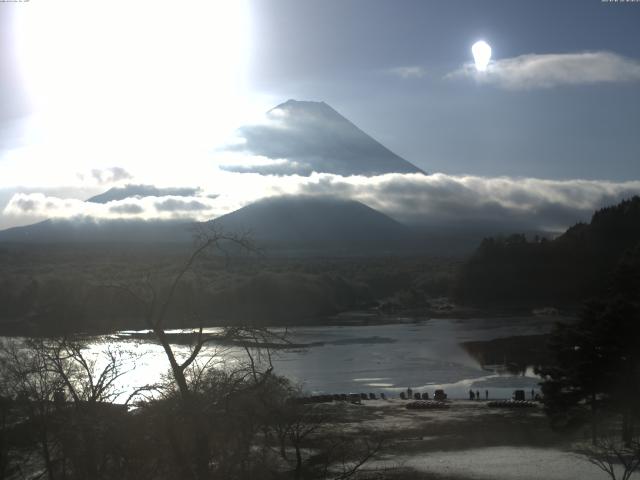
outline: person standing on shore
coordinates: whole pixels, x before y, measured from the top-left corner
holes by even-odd
[[[485,390],[485,400],[488,400],[489,393],[488,390],[489,389]]]
[[[471,390],[469,390],[469,399],[471,400],[475,400],[475,395],[473,391]]]

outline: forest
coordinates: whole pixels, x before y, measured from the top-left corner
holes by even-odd
[[[33,477],[35,471],[51,480],[98,478],[148,479],[351,478],[406,478],[402,470],[387,470],[368,466],[387,448],[397,448],[398,440],[390,430],[359,432],[352,429],[354,418],[348,402],[310,396],[272,369],[271,349],[288,346],[286,337],[267,327],[303,321],[325,323],[330,316],[348,309],[373,309],[390,322],[397,313],[452,314],[443,298],[471,291],[470,285],[485,285],[484,295],[511,299],[516,306],[550,303],[556,279],[541,287],[543,279],[564,274],[562,281],[580,278],[584,281],[562,297],[581,302],[575,322],[559,324],[549,335],[463,344],[464,348],[482,364],[498,362],[496,355],[516,356],[515,371],[524,370],[534,357],[544,396],[541,400],[552,430],[570,439],[589,427],[592,442],[580,452],[605,472],[622,462],[626,475],[640,466],[638,392],[640,365],[637,349],[640,320],[640,249],[637,243],[640,198],[635,198],[595,213],[590,225],[577,225],[555,240],[528,240],[521,235],[486,240],[468,261],[420,258],[326,259],[267,259],[252,250],[246,239],[214,233],[185,257],[172,250],[117,251],[101,257],[93,250],[4,246],[3,297],[6,328],[21,334],[34,327],[46,335],[4,337],[0,346],[0,419],[0,478]],[[139,386],[124,397],[117,381],[135,367],[136,350],[124,351],[105,342],[98,353],[89,351],[80,333],[106,332],[133,327],[146,328],[165,353],[168,371],[161,382]],[[178,327],[198,327],[189,338],[190,354],[181,357],[168,330]],[[220,251],[220,240],[229,241],[247,251],[242,255],[210,255],[210,250]],[[241,346],[245,353],[241,362],[224,364],[224,348]],[[223,325],[214,338],[203,334],[203,325]],[[540,258],[557,258],[573,253],[562,266]],[[205,355],[205,345],[215,339],[216,355]],[[607,245],[607,255],[592,256]]]
[[[367,257],[273,257],[256,250],[227,255],[209,255],[201,260],[181,283],[171,306],[170,325],[174,328],[249,323],[262,325],[327,324],[335,314],[356,310],[375,312],[381,315],[410,313],[422,316],[502,312],[529,312],[535,308],[552,307],[569,312],[578,312],[583,300],[603,292],[617,263],[640,242],[640,197],[633,198],[595,212],[590,224],[577,224],[556,238],[528,237],[523,234],[486,238],[470,257],[389,256]],[[9,334],[23,333],[98,332],[143,328],[142,313],[120,287],[165,282],[189,251],[176,246],[160,245],[142,248],[134,245],[28,245],[0,244],[0,331]]]
[[[548,239],[541,237],[528,238],[522,234],[485,239],[471,257],[462,265],[455,287],[455,297],[459,302],[478,305],[514,305],[571,307],[578,308],[585,299],[604,292],[610,281],[613,271],[624,256],[640,245],[640,197],[635,196],[618,204],[596,211],[588,224],[578,223],[556,238]]]

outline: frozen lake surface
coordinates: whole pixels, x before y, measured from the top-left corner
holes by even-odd
[[[489,340],[514,336],[548,333],[559,317],[503,317],[488,319],[432,319],[415,323],[403,323],[367,326],[329,326],[297,327],[289,330],[289,339],[296,344],[317,344],[311,347],[280,350],[272,352],[275,372],[287,376],[311,394],[328,393],[370,392],[396,395],[410,386],[414,391],[433,393],[434,389],[443,388],[451,398],[467,398],[469,389],[481,391],[482,399],[488,389],[490,398],[509,398],[515,388],[537,389],[538,379],[530,368],[523,374],[510,374],[499,368],[484,367],[462,347],[461,342]],[[132,386],[155,382],[169,366],[160,345],[146,341],[117,339],[122,346],[144,355],[136,360],[135,367],[126,377],[126,382]],[[224,354],[227,364],[232,365],[243,353],[242,349],[234,348]],[[202,356],[211,355],[216,347],[203,348]],[[185,356],[188,352],[188,346],[175,346]]]

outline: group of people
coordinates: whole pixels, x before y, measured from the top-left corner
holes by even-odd
[[[470,389],[469,392],[469,399],[473,401],[474,400],[481,400],[480,392],[478,390],[474,391]],[[514,393],[514,400],[525,400],[525,390],[519,390]],[[532,389],[530,392],[531,400],[537,400],[541,397],[534,393],[536,392]],[[489,391],[485,389],[484,395],[485,393],[485,400],[488,400],[489,396]],[[520,396],[522,398],[517,398]],[[517,393],[520,392],[520,395]]]
[[[479,400],[481,399],[480,394],[480,392],[476,390],[474,393],[474,391],[470,389],[469,392],[469,399],[472,400]],[[485,400],[488,400],[489,396],[489,391],[487,390],[485,390]]]
[[[404,400],[406,399],[425,400],[429,400],[429,393],[427,392],[419,393],[421,392],[414,392],[409,386],[406,391],[400,391],[400,398]],[[443,401],[447,400],[447,394],[441,389],[436,389],[433,394],[433,400],[438,401]]]
[[[417,392],[414,393],[410,386],[407,390],[400,393],[401,399],[410,399],[414,398],[419,399],[428,400],[429,396],[427,392],[421,394]],[[482,399],[480,390],[475,390],[469,389],[469,400],[475,401],[479,401]],[[516,390],[514,393],[514,400],[525,400],[525,390]],[[440,400],[446,397],[443,390],[436,390],[434,394],[434,400]],[[541,397],[532,389],[530,392],[531,400],[537,400]],[[487,388],[484,392],[485,401],[488,401],[489,397],[489,391]]]

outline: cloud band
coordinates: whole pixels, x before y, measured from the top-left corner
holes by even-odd
[[[460,69],[449,74],[445,77],[449,79],[464,78],[471,78],[481,84],[488,84],[511,90],[523,90],[541,88],[548,88],[565,85],[591,85],[596,84],[634,82],[640,81],[640,62],[611,52],[599,51],[589,52],[554,54],[530,54],[498,60],[490,63],[486,71],[480,72],[471,64],[465,65]]]
[[[264,176],[253,174],[228,174],[230,186],[245,182],[251,186],[241,194],[232,190],[219,192],[218,196],[201,194],[197,196],[133,197],[104,204],[46,196],[38,193],[14,195],[3,212],[8,215],[65,218],[88,216],[100,219],[127,218],[150,219],[183,219],[207,220],[232,211],[262,198],[279,195],[324,195],[360,201],[405,223],[438,226],[484,225],[501,229],[562,230],[576,222],[588,220],[594,210],[640,193],[640,181],[618,182],[591,180],[550,180],[531,178],[492,177],[409,174],[387,174],[374,177],[315,174],[308,176]]]

